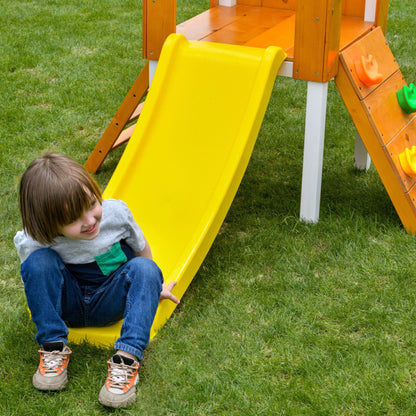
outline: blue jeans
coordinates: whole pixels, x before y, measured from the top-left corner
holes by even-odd
[[[68,327],[105,326],[124,318],[120,336],[115,343],[115,349],[130,352],[140,360],[149,341],[150,331],[159,302],[163,279],[161,271],[153,261],[143,257],[135,257],[129,260],[113,273],[99,286],[80,285],[77,280],[69,271],[58,254],[53,249],[45,248],[34,252],[21,264],[21,274],[25,289],[28,306],[37,329],[36,341],[42,346],[44,342],[53,341],[63,341],[67,344]]]

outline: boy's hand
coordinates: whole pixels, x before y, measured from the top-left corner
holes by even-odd
[[[170,300],[176,304],[179,304],[180,302],[178,298],[174,295],[171,292],[174,287],[177,283],[178,282],[174,281],[166,285],[166,283],[163,283],[160,297],[160,301],[166,299]]]

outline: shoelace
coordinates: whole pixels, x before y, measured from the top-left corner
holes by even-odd
[[[45,370],[45,373],[52,373],[56,372],[58,367],[59,368],[62,364],[65,359],[66,359],[67,355],[71,354],[71,351],[54,351],[50,352],[48,351],[40,350],[39,352],[41,353],[43,357],[42,368],[46,369]]]
[[[128,384],[130,379],[134,376],[134,372],[136,371],[136,366],[129,366],[125,364],[118,364],[110,361],[109,380],[112,388],[123,389]]]

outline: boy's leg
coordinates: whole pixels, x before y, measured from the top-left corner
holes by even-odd
[[[150,336],[150,331],[159,302],[163,279],[161,271],[153,261],[143,257],[137,257],[130,260],[114,274],[109,284],[101,289],[105,289],[100,295],[90,312],[94,311],[94,315],[98,316],[99,310],[108,312],[112,309],[115,319],[117,316],[116,312],[124,314],[124,319],[119,339],[115,342],[115,349],[129,353],[135,356],[137,361],[117,353],[108,362],[108,376],[105,384],[101,389],[99,399],[103,405],[114,407],[124,407],[132,403],[135,399],[135,391],[139,376],[139,365],[138,361],[142,359],[144,350],[148,344]],[[123,317],[119,315],[117,319]]]
[[[143,351],[149,343],[150,331],[159,302],[162,288],[163,276],[158,266],[153,261],[143,257],[135,257],[119,268],[104,285],[99,288],[91,299],[88,306],[88,326],[99,326],[108,325],[124,318],[120,336],[115,345],[115,349],[129,352],[140,360],[143,356]]]
[[[123,324],[121,330],[120,338],[115,342],[115,349],[128,352],[136,356],[138,360],[142,360],[143,356],[143,352],[149,343],[151,327],[159,304],[163,281],[162,273],[159,268],[153,261],[143,257],[139,257],[132,260],[132,269],[135,273],[129,273],[130,288],[127,297]]]
[[[35,339],[42,347],[40,351],[40,364],[33,378],[33,383],[36,388],[42,390],[60,390],[67,384],[67,368],[71,351],[66,345],[68,330],[62,317],[63,311],[67,308],[73,312],[81,310],[79,289],[66,269],[58,254],[50,249],[40,249],[31,254],[21,266],[21,273],[25,288],[26,297],[32,318],[36,325],[38,332]]]
[[[47,248],[34,251],[25,261],[21,266],[21,274],[29,309],[30,309],[32,318],[37,328],[37,334],[35,338],[38,344],[42,345],[46,342],[50,342],[61,341],[67,344],[68,329],[64,320],[78,321],[82,327],[84,309],[81,292],[77,284],[66,268],[58,254],[53,250]]]

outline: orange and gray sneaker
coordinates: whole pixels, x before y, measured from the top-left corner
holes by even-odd
[[[136,398],[136,386],[139,380],[139,363],[131,358],[125,357],[119,354],[115,354],[108,362],[108,375],[106,381],[99,394],[99,401],[102,405],[115,408],[128,406],[134,402]]]
[[[39,390],[54,391],[63,389],[67,383],[68,379],[67,373],[67,369],[71,352],[70,348],[60,341],[54,342],[45,342],[39,351],[40,355],[40,363],[38,368],[33,377],[33,386]]]

